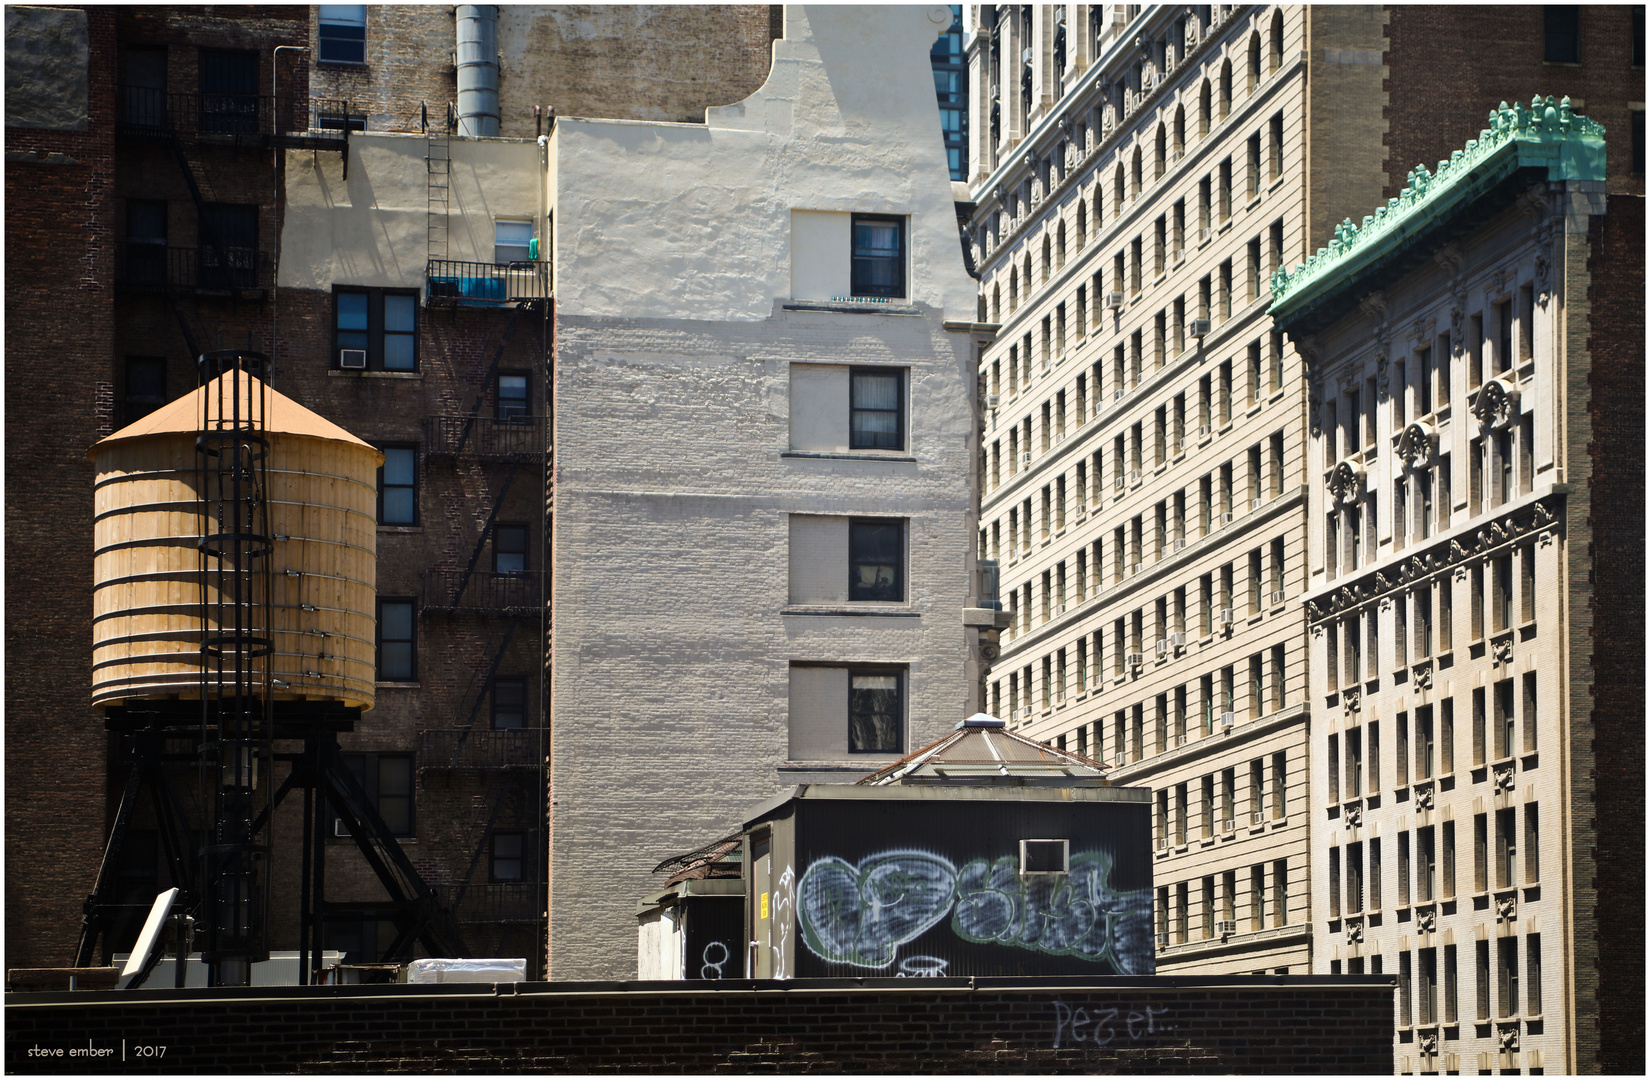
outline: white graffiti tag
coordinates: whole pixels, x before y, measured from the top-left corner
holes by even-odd
[[[1173,1026],[1158,1020],[1167,1014],[1167,1009],[1148,1006],[1141,1010],[1130,1010],[1125,1013],[1118,1008],[1074,1008],[1061,1001],[1054,1001],[1054,1015],[1053,1048],[1058,1049],[1065,1042],[1106,1046],[1124,1034],[1131,1041],[1139,1041],[1149,1036],[1173,1030]],[[1120,1013],[1123,1017],[1121,1032],[1115,1025]]]

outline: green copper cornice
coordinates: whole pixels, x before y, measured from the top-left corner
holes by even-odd
[[[1543,168],[1549,181],[1577,180],[1602,181],[1605,175],[1604,128],[1594,120],[1572,113],[1568,96],[1560,102],[1537,95],[1528,106],[1502,103],[1489,113],[1489,126],[1430,173],[1420,164],[1408,176],[1408,187],[1356,226],[1349,218],[1336,227],[1331,243],[1291,271],[1282,268],[1270,278],[1271,315],[1284,321],[1316,305],[1348,281],[1371,268],[1511,174],[1525,168]]]

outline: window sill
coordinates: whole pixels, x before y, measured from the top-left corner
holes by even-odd
[[[405,525],[381,524],[377,526],[377,531],[382,534],[414,534],[424,532],[423,525]]]
[[[321,59],[316,61],[316,66],[323,69],[332,68],[351,70],[369,70],[370,66],[364,61],[351,61],[331,59]]]
[[[781,452],[780,458],[851,460],[914,463],[918,460],[915,457],[864,452],[809,452],[788,450]]]
[[[346,370],[333,368],[328,370],[328,377],[364,378],[373,379],[392,379],[422,381],[425,377],[421,371],[406,372],[371,370]]]
[[[783,310],[907,316],[920,316],[921,312],[902,298],[899,302],[892,300],[886,303],[847,300],[837,301],[822,301],[794,299],[781,305]]]
[[[872,606],[854,607],[830,605],[791,605],[781,609],[780,614],[786,616],[821,616],[828,617],[851,616],[890,617],[899,618],[921,618],[921,612],[903,608],[894,608],[883,606]]]

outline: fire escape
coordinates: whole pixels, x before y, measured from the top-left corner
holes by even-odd
[[[548,607],[547,545],[531,539],[548,533],[537,485],[548,483],[549,440],[540,359],[531,377],[541,391],[537,398],[505,396],[500,369],[515,339],[531,337],[537,321],[548,334],[548,265],[536,261],[502,264],[458,262],[439,257],[432,245],[426,303],[431,308],[489,308],[506,313],[478,394],[467,412],[427,417],[426,458],[433,473],[452,469],[452,488],[464,502],[463,518],[480,522],[472,546],[449,566],[427,568],[422,579],[421,610],[425,619],[444,619],[482,650],[483,662],[447,726],[420,731],[418,767],[421,786],[469,799],[464,865],[441,886],[441,898],[473,945],[492,956],[529,956],[529,972],[541,971],[545,928],[548,727],[545,704]],[[525,527],[500,524],[508,503],[539,517]],[[526,644],[533,643],[531,672],[522,676],[521,660]],[[520,544],[504,542],[512,529],[520,530]]]
[[[147,236],[129,235],[117,248],[116,285],[127,293],[154,293],[166,296],[191,356],[225,345],[220,339],[203,343],[202,301],[263,302],[273,284],[274,267],[270,254],[257,246],[257,218],[239,216],[222,196],[245,198],[247,191],[217,192],[205,167],[214,155],[236,155],[293,149],[329,150],[341,153],[347,170],[347,138],[351,125],[347,102],[249,93],[174,93],[144,86],[119,86],[117,135],[125,139],[148,141],[164,147],[180,171],[196,211],[197,246],[174,246],[167,243],[163,222]],[[272,190],[268,199],[257,199],[258,206],[275,201]]]

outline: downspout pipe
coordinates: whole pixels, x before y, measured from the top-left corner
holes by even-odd
[[[460,137],[497,137],[500,133],[498,36],[497,29],[499,9],[497,5],[458,5],[456,9],[456,64],[458,131]]]

